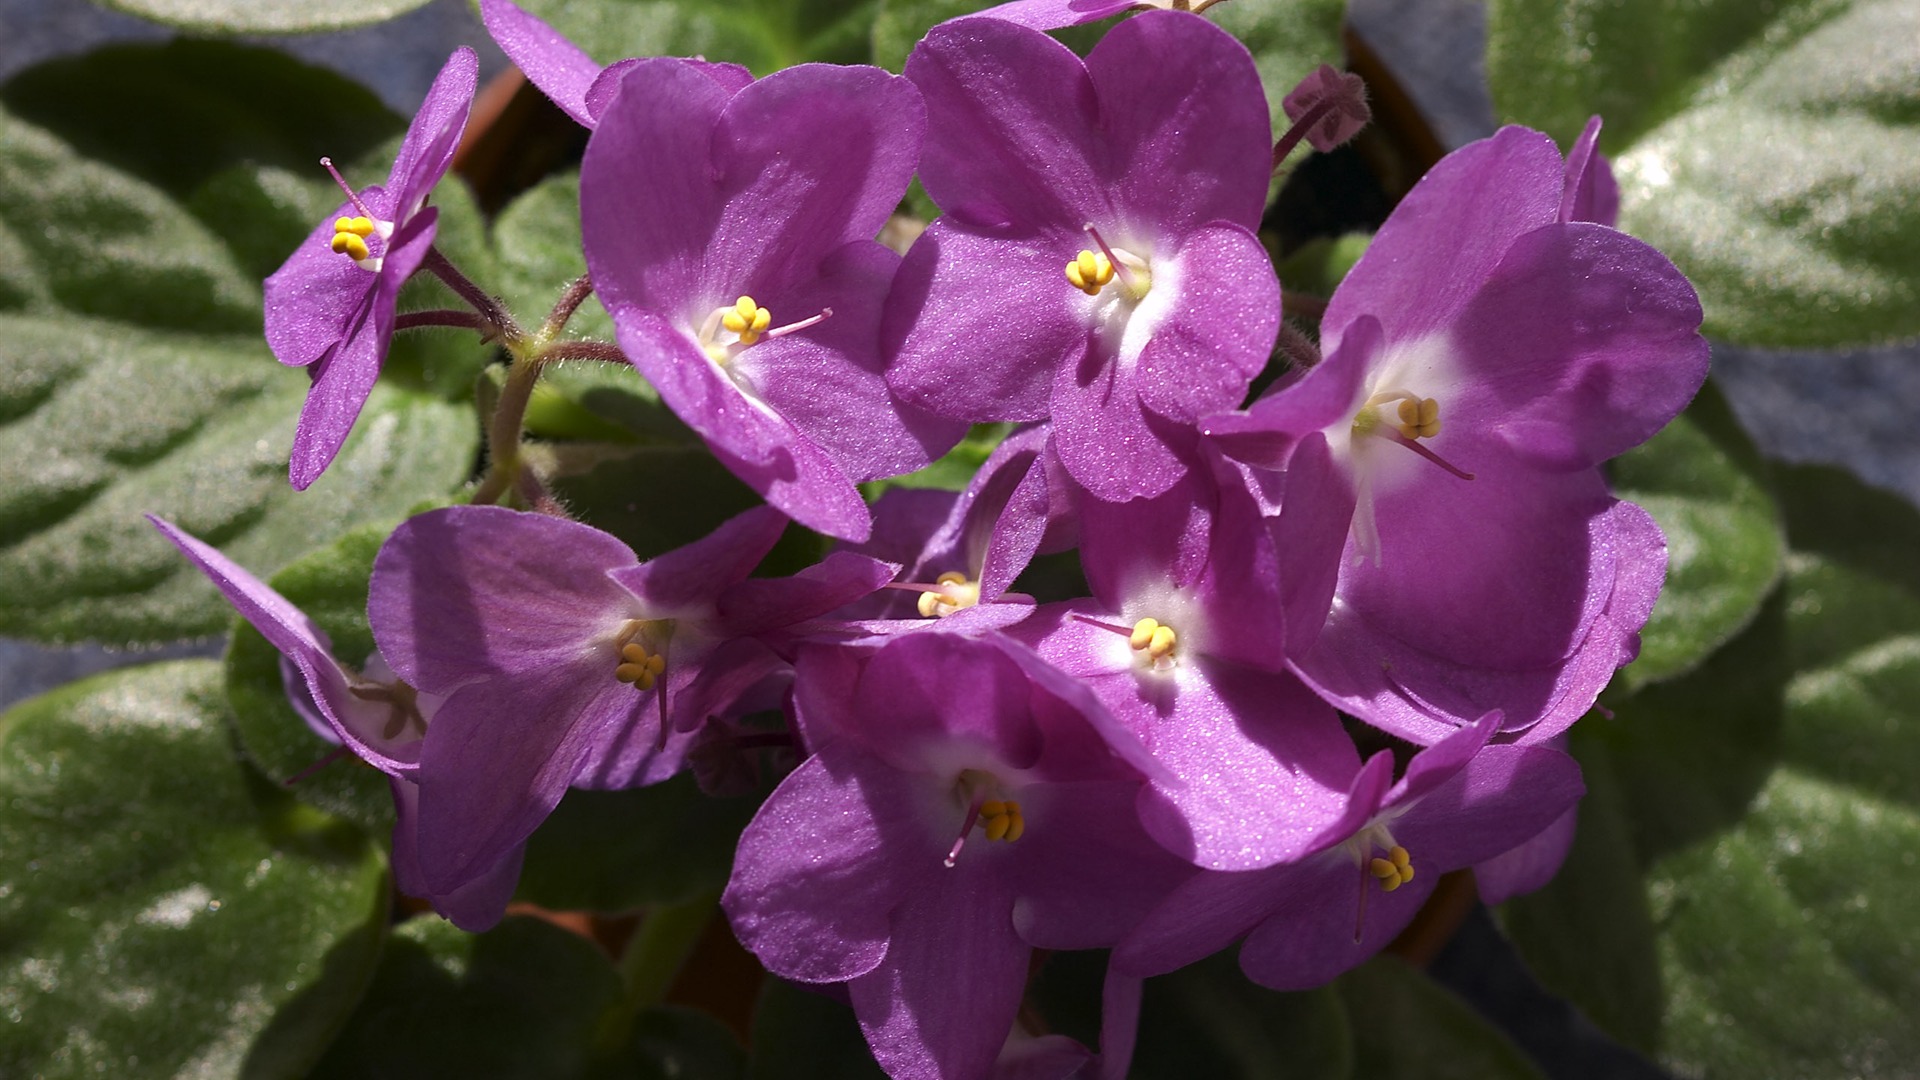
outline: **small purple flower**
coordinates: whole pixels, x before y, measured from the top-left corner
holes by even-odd
[[[458,881],[526,839],[571,785],[615,789],[657,782],[677,773],[700,722],[725,710],[784,663],[756,637],[829,611],[871,592],[891,577],[895,567],[844,553],[789,579],[747,579],[784,530],[785,518],[767,507],[745,512],[704,539],[641,564],[619,539],[580,523],[488,506],[456,506],[416,516],[397,528],[376,558],[368,606],[372,631],[387,661],[411,686],[446,698],[419,754],[421,864],[430,885]]]
[[[774,973],[802,982],[843,982],[880,1065],[894,1077],[988,1076],[1016,1017],[1032,948],[1079,949],[1109,946],[1191,869],[1153,844],[1132,814],[1134,797],[1150,760],[1081,687],[1009,641],[919,633],[899,638],[865,660],[859,650],[815,645],[800,655],[796,710],[813,755],[781,784],[743,834],[723,903],[739,939]]]
[[[1543,830],[1574,805],[1584,790],[1576,762],[1562,752],[1539,746],[1487,745],[1501,718],[1492,713],[1415,755],[1396,784],[1391,751],[1374,754],[1353,781],[1345,814],[1318,834],[1310,858],[1246,873],[1206,873],[1183,884],[1116,948],[1113,962],[1123,971],[1141,975],[1166,972],[1211,954],[1246,934],[1240,964],[1254,981],[1280,990],[1319,987],[1378,951],[1412,920],[1442,875],[1510,850]]]
[[[340,181],[350,197],[264,283],[266,337],[277,359],[290,366],[307,367],[313,382],[297,427],[290,463],[291,485],[303,491],[321,475],[340,450],[373,386],[391,342],[400,287],[426,261],[436,233],[437,211],[425,206],[426,198],[448,169],[465,127],[477,83],[477,58],[472,50],[460,47],[446,62],[412,121],[385,186],[370,186],[356,193]]]
[[[326,635],[312,620],[269,586],[213,548],[164,520],[149,514],[148,520],[218,587],[230,604],[283,655],[283,665],[297,672],[299,696],[289,683],[290,698],[303,717],[316,712],[323,725],[322,737],[349,750],[388,776],[397,812],[392,841],[396,884],[403,893],[430,901],[435,910],[465,930],[484,931],[499,921],[518,879],[525,846],[515,845],[442,888],[431,888],[421,871],[418,852],[417,775],[424,737],[443,699],[438,695],[418,691],[393,675],[378,652],[357,672],[335,659]]]
[[[1266,104],[1252,59],[1242,44],[1204,20],[1185,13],[1149,12],[1115,26],[1084,61],[1040,32],[998,19],[964,18],[935,27],[914,51],[905,69],[927,100],[930,134],[920,176],[943,213],[910,249],[888,303],[883,330],[892,362],[886,378],[905,399],[941,414],[971,421],[1052,419],[1058,457],[1074,480],[1104,500],[1119,501],[1163,493],[1180,478],[1182,430],[1210,412],[1235,407],[1267,359],[1279,325],[1279,291],[1269,259],[1255,235],[1269,185],[1271,140]]]
[[[1033,646],[1045,660],[1079,679],[1141,740],[1161,767],[1140,794],[1139,813],[1149,833],[1165,847],[1203,867],[1245,870],[1297,858],[1319,829],[1342,812],[1347,784],[1361,762],[1334,713],[1286,669],[1280,559],[1255,500],[1235,468],[1221,461],[1198,462],[1172,490],[1153,499],[1111,504],[1082,494],[1083,560],[1094,599],[1045,606],[1006,633]]]
[[[919,152],[925,114],[913,85],[878,69],[801,65],[732,91],[687,61],[647,58],[625,70],[588,146],[582,169],[582,216],[588,266],[628,358],[728,467],[775,506],[809,528],[843,539],[864,540],[872,523],[854,482],[917,470],[958,440],[964,427],[896,402],[882,379],[876,327],[899,257],[873,240],[908,186]]]
[[[1592,147],[1595,124],[1565,162],[1545,135],[1514,127],[1448,156],[1404,200],[1333,297],[1322,325],[1326,359],[1241,413],[1210,418],[1202,425],[1227,454],[1287,473],[1282,529],[1299,585],[1290,624],[1325,628],[1289,638],[1297,670],[1334,705],[1404,738],[1428,745],[1493,709],[1528,740],[1550,739],[1585,713],[1618,666],[1632,659],[1665,572],[1664,538],[1644,510],[1612,498],[1598,465],[1652,436],[1686,405],[1705,378],[1708,354],[1694,290],[1668,260],[1645,244],[1579,215],[1604,209],[1606,185]]]

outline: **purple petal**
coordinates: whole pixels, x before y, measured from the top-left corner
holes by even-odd
[[[382,269],[371,274],[376,282],[357,321],[342,342],[309,370],[313,380],[297,426],[289,463],[290,481],[295,490],[306,490],[334,460],[350,433],[368,397],[391,344],[399,289],[426,257],[436,235],[437,211],[430,208],[415,215],[393,238],[384,255]],[[351,267],[356,273],[369,273],[357,267]]]
[[[729,586],[745,580],[773,548],[787,528],[786,518],[773,508],[755,507],[729,519],[705,537],[634,566],[625,566],[612,572],[613,579],[652,609],[665,613],[706,611]]]
[[[1325,437],[1316,431],[1296,446],[1285,474],[1284,501],[1274,532],[1275,549],[1287,553],[1287,563],[1280,577],[1281,604],[1286,616],[1285,639],[1290,655],[1307,655],[1317,640],[1333,602],[1357,497],[1350,472],[1334,463]]]
[[[1113,188],[1112,200],[1122,219],[1142,228],[1149,221],[1167,237],[1182,237],[1212,221],[1229,222],[1249,230],[1259,227],[1272,171],[1272,133],[1262,85],[1250,53],[1236,38],[1200,17],[1181,12],[1149,11],[1114,26],[1087,57],[1086,66],[1099,98],[1099,130]],[[1271,262],[1262,258],[1261,276],[1270,276]]]
[[[1416,753],[1400,779],[1386,798],[1387,805],[1398,805],[1418,800],[1455,777],[1488,743],[1501,729],[1502,716],[1497,712],[1489,712],[1472,724],[1458,730],[1439,742]]]
[[[597,291],[618,324],[629,311],[688,321],[673,330],[690,334],[706,313],[690,310],[697,302],[726,303],[734,297],[699,297],[708,246],[725,196],[713,179],[714,130],[732,95],[688,62],[669,58],[645,58],[626,69],[590,140],[581,167],[581,214],[586,260]],[[626,341],[624,324],[621,344],[631,359],[636,349]]]
[[[1382,890],[1364,867],[1356,865],[1344,851],[1334,851],[1297,867],[1275,868],[1267,901],[1272,914],[1250,932],[1240,954],[1242,970],[1255,982],[1277,990],[1303,990],[1321,986],[1380,951],[1409,924],[1432,893],[1444,869],[1415,853],[1416,878],[1389,893]],[[1363,889],[1366,895],[1363,919],[1360,906]]]
[[[1563,192],[1559,217],[1560,222],[1586,221],[1610,227],[1617,225],[1619,195],[1618,186],[1605,159],[1597,150],[1597,141],[1602,125],[1601,117],[1596,115],[1591,118],[1568,154],[1566,184]]]
[[[1527,129],[1507,126],[1492,136],[1452,152],[1435,165],[1404,198],[1331,299],[1322,322],[1322,346],[1330,353],[1356,318],[1370,313],[1381,320],[1388,342],[1419,339],[1449,326],[1519,236],[1557,220],[1565,167],[1558,150],[1547,136]]]
[[[965,18],[935,26],[912,51],[904,71],[925,97],[930,134],[920,165],[920,176],[929,196],[956,222],[975,228],[1020,234],[1076,232],[1087,220],[1112,220],[1106,180],[1094,164],[1104,159],[1095,136],[1101,108],[1093,81],[1078,56],[1042,33],[996,19]],[[1052,272],[1062,273],[1069,250]]]
[[[1124,1080],[1128,1076],[1136,1042],[1143,991],[1143,979],[1120,973],[1111,961],[1103,978],[1102,997],[1102,1020],[1098,1075],[1101,1080]]]
[[[1084,1047],[1065,1035],[1028,1036],[1016,1026],[996,1061],[991,1076],[992,1080],[1073,1080],[1094,1056]]]
[[[900,201],[914,172],[925,127],[925,113],[913,84],[876,68],[815,64],[783,69],[735,93],[717,122],[711,160],[664,164],[664,168],[699,168],[725,195],[705,257],[706,292],[721,304],[741,294],[758,296],[812,276],[823,257],[846,244],[874,239]]]
[[[1451,428],[1497,432],[1515,452],[1551,467],[1576,468],[1593,466],[1647,440],[1683,409],[1706,378],[1710,349],[1698,332],[1702,310],[1691,284],[1663,255],[1637,240],[1600,225],[1577,223],[1542,228],[1517,239],[1481,290],[1462,311],[1452,339],[1471,387],[1447,404]]]
[[[846,552],[833,552],[822,562],[788,578],[749,579],[735,584],[719,597],[717,611],[730,632],[742,636],[766,633],[826,614],[873,594],[893,578],[899,566]]]
[[[901,820],[914,812],[918,796],[910,778],[853,753],[831,770],[817,754],[804,762],[780,784],[742,834],[722,903],[737,939],[771,971],[786,978],[811,983],[846,981],[871,972],[889,952],[889,915],[911,887],[911,877],[890,845],[882,823]]]
[[[585,109],[592,122],[585,125],[593,128],[619,89],[620,78],[643,57],[617,61],[602,70],[585,93]],[[752,73],[741,65],[692,59],[683,61],[708,76],[730,97],[755,80]]]
[[[408,128],[386,186],[395,195],[394,220],[403,225],[423,199],[447,172],[465,128],[477,85],[478,61],[474,50],[462,46],[454,51],[437,75]]]
[[[1137,6],[1136,0],[1013,0],[980,11],[969,17],[994,18],[1032,29],[1044,31],[1101,20]]]
[[[545,23],[507,0],[481,0],[480,7],[486,29],[511,62],[562,111],[585,127],[594,128],[594,118],[588,106],[588,91],[603,70],[592,58]]]
[[[1251,869],[1296,859],[1311,851],[1322,830],[1345,810],[1348,785],[1361,763],[1333,712],[1290,676],[1267,674],[1222,663],[1188,664],[1173,681],[1127,674],[1118,678],[1138,683],[1133,710],[1136,728],[1150,732],[1150,751],[1178,777],[1142,793],[1139,811],[1149,833],[1165,847],[1203,867],[1234,870]],[[1128,711],[1119,689],[1101,695],[1125,719]]]
[[[952,447],[967,432],[965,423],[946,419],[896,401],[883,376],[878,337],[882,309],[900,257],[875,242],[862,241],[840,247],[823,261],[820,275],[799,288],[759,298],[781,320],[832,310],[832,317],[806,330],[761,343],[740,352],[729,363],[730,372],[750,386],[783,417],[826,451],[852,479],[859,481],[903,474],[919,469]]]
[[[219,588],[225,599],[297,669],[314,703],[338,739],[361,758],[389,775],[408,773],[417,767],[420,752],[418,736],[397,740],[384,737],[390,709],[357,699],[351,692],[352,679],[332,655],[325,635],[309,617],[262,581],[211,547],[164,519],[148,514],[147,519]]]
[[[589,682],[634,691],[611,677],[618,658],[612,642],[625,620],[644,614],[632,595],[608,575],[609,569],[634,562],[631,550],[613,536],[571,521],[488,506],[455,506],[415,516],[397,528],[376,557],[370,589],[369,619],[379,649],[396,672],[418,689],[444,694],[493,675],[541,678],[558,669],[591,672]],[[525,726],[523,717],[508,723],[509,730]],[[553,711],[543,706],[530,716]]]
[[[1022,790],[1020,804],[1027,828],[1020,840],[1009,849],[1010,872],[1016,899],[1012,920],[1022,939],[1033,946],[1050,949],[1111,948],[1173,888],[1196,872],[1191,865],[1162,849],[1145,832],[1133,807],[1139,782],[1038,783]]]
[[[1063,466],[1075,482],[1099,499],[1116,502],[1163,495],[1186,475],[1189,466],[1182,454],[1192,443],[1191,431],[1174,421],[1160,420],[1147,413],[1140,398],[1142,369],[1122,362],[1096,342],[1083,358],[1060,363],[1055,369],[1051,409],[1056,451]]]
[[[1043,737],[1027,704],[1030,682],[1019,666],[997,648],[951,634],[912,634],[901,637],[876,653],[859,681],[851,711],[868,750],[897,769],[946,777],[957,775],[964,768],[982,768],[987,762],[1013,773],[1031,769],[1040,758]]]
[[[427,900],[435,911],[463,930],[473,933],[485,932],[500,921],[518,883],[525,852],[524,844],[511,848],[493,865],[463,886],[446,893],[435,894],[426,883],[419,864],[417,832],[418,787],[410,781],[396,777],[389,779],[396,807],[396,820],[392,836],[392,864],[396,889],[403,894]]]
[[[1238,405],[1270,356],[1280,322],[1280,288],[1265,250],[1249,230],[1233,225],[1219,224],[1186,232],[1175,251],[1155,258],[1156,289],[1172,291],[1171,307],[1153,314],[1152,335],[1138,357],[1138,386],[1142,403],[1163,417],[1187,423]],[[1133,318],[1148,318],[1152,294]]]
[[[1349,420],[1364,402],[1367,375],[1380,361],[1385,348],[1384,332],[1378,320],[1367,314],[1356,319],[1337,349],[1331,350],[1323,361],[1292,380],[1279,383],[1245,412],[1224,413],[1207,418],[1201,426],[1209,438],[1228,456],[1263,469],[1285,469],[1299,439]]]
[[[893,284],[882,323],[883,346],[891,359],[885,378],[900,397],[934,413],[969,421],[1032,420],[1047,416],[1054,366],[1077,364],[1088,348],[1092,333],[1070,301],[1079,295],[1066,281],[1063,270],[1084,242],[1051,234],[1025,239],[998,236],[944,217],[932,223],[910,249]]]
[[[1569,853],[1577,832],[1578,808],[1577,803],[1537,835],[1512,849],[1476,864],[1473,868],[1475,883],[1482,902],[1491,906],[1542,888],[1555,876]]]
[[[470,684],[450,694],[429,723],[416,776],[420,789],[420,865],[425,882],[434,893],[443,894],[465,887],[528,837],[551,812],[599,743],[632,726],[645,701],[636,689],[611,677],[611,648],[606,658],[584,655],[573,662],[527,669]]]
[[[1009,913],[1012,900],[990,866],[963,860],[952,872],[922,875],[917,888],[895,912],[887,955],[873,971],[850,982],[853,1004],[876,1060],[893,1077],[975,1077],[988,1075],[1012,1027],[1022,994],[1031,950],[1014,934]]]
[[[1259,870],[1235,872],[1201,872],[1178,887],[1130,931],[1109,960],[1114,971],[1138,977],[1162,974],[1217,953],[1267,917],[1272,910],[1277,883],[1299,878],[1306,870],[1293,864]]]
[[[359,213],[352,203],[344,203],[331,215],[323,220],[263,284],[265,336],[277,360],[289,366],[308,366],[322,359],[366,319],[367,308],[382,278],[330,249],[336,218]],[[385,190],[372,185],[359,194],[372,208],[386,205]]]

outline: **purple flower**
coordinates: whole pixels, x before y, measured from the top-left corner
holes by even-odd
[[[871,520],[854,482],[916,470],[958,440],[964,428],[895,402],[882,378],[876,326],[899,257],[873,240],[904,192],[918,156],[925,115],[913,85],[877,69],[806,65],[788,69],[732,92],[688,62],[648,58],[624,71],[588,147],[582,171],[582,215],[590,272],[628,358],[725,464],[773,505],[806,526],[843,539],[865,539]]]
[[[297,673],[302,693],[293,699],[297,711],[318,713],[329,741],[342,745],[388,776],[397,814],[392,840],[396,884],[404,894],[428,900],[438,912],[466,930],[478,932],[497,924],[518,880],[524,845],[514,845],[442,888],[431,888],[421,871],[418,852],[417,775],[424,736],[441,705],[441,696],[418,691],[393,675],[377,652],[359,672],[342,665],[332,654],[327,636],[310,618],[266,584],[216,550],[165,520],[148,514],[148,520],[218,587],[230,604],[274,646]]]
[[[1115,26],[1084,61],[1040,32],[998,19],[965,18],[934,28],[916,48],[905,69],[927,99],[930,133],[920,178],[943,212],[911,248],[889,300],[882,330],[892,359],[887,381],[907,400],[944,415],[972,421],[1052,419],[1058,456],[1074,480],[1103,499],[1118,501],[1163,493],[1182,475],[1181,430],[1211,412],[1236,406],[1268,357],[1280,322],[1278,287],[1267,255],[1253,233],[1263,210],[1270,172],[1270,126],[1258,75],[1244,46],[1206,21],[1185,13],[1150,12]]]
[[[861,650],[816,646],[801,651],[795,706],[812,756],[781,784],[743,834],[723,903],[738,937],[774,973],[802,982],[844,982],[877,1059],[895,1077],[986,1076],[1005,1042],[1022,996],[1031,948],[1080,949],[1108,946],[1191,869],[1149,840],[1131,810],[1148,759],[1082,687],[1004,639],[918,633],[899,638],[865,660]]]
[[[1286,670],[1279,556],[1252,494],[1231,465],[1210,460],[1198,463],[1162,497],[1119,504],[1082,496],[1083,562],[1095,599],[1043,607],[1009,632],[1058,668],[1080,679],[1143,742],[1161,767],[1140,794],[1139,813],[1149,833],[1165,847],[1197,864],[1218,869],[1249,869],[1299,857],[1320,827],[1343,812],[1346,786],[1361,762],[1333,712]]]
[[[782,660],[755,637],[831,610],[878,588],[895,568],[843,553],[793,578],[747,579],[786,526],[782,516],[764,506],[733,518],[709,537],[641,564],[621,540],[583,524],[495,507],[456,506],[417,516],[399,526],[375,559],[368,614],[381,653],[408,684],[445,698],[419,757],[421,864],[431,886],[457,881],[524,841],[571,785],[612,789],[658,782],[678,772],[696,727],[781,667]]]
[[[1539,746],[1487,745],[1499,726],[1498,714],[1490,714],[1415,755],[1397,783],[1390,750],[1374,754],[1353,781],[1345,814],[1321,830],[1307,859],[1248,873],[1206,873],[1183,884],[1116,948],[1113,961],[1124,972],[1157,975],[1212,954],[1244,934],[1241,966],[1254,981],[1280,990],[1318,987],[1378,951],[1411,921],[1442,875],[1510,850],[1546,828],[1576,802],[1583,792],[1578,765],[1562,752]]]
[[[619,76],[636,60],[624,60],[603,68],[544,22],[507,0],[481,0],[480,11],[489,34],[516,67],[562,111],[586,128],[592,129],[618,85]],[[751,73],[739,65],[688,60],[732,93],[752,81]]]
[[[277,359],[290,366],[307,367],[313,383],[298,423],[290,461],[290,480],[295,489],[306,490],[332,462],[352,428],[384,361],[394,329],[398,291],[429,255],[436,231],[437,211],[425,206],[427,196],[449,168],[466,123],[476,86],[477,60],[473,50],[461,47],[447,60],[410,125],[386,184],[348,192],[349,197],[264,283],[266,337]]]
[[[1664,575],[1664,539],[1648,514],[1611,496],[1597,465],[1652,436],[1685,406],[1705,378],[1708,355],[1696,293],[1666,258],[1637,240],[1578,216],[1601,205],[1602,171],[1590,149],[1597,125],[1576,146],[1570,166],[1543,134],[1513,127],[1446,157],[1404,200],[1330,302],[1321,333],[1327,359],[1241,413],[1208,419],[1203,426],[1230,455],[1286,472],[1283,541],[1294,555],[1293,626],[1326,622],[1316,637],[1298,632],[1288,640],[1298,671],[1334,705],[1404,738],[1428,745],[1493,709],[1528,740],[1550,739],[1585,713],[1617,667],[1631,659]]]

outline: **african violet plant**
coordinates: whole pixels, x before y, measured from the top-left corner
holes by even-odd
[[[689,17],[675,48],[606,65],[509,0],[480,0],[487,32],[531,83],[586,133],[580,166],[522,194],[483,232],[453,170],[480,87],[475,53],[456,50],[396,145],[368,145],[342,92],[329,195],[261,149],[182,166],[151,146],[89,143],[74,69],[31,72],[8,87],[0,144],[2,242],[23,254],[1,283],[11,431],[70,431],[54,459],[12,456],[5,629],[48,639],[161,640],[218,626],[201,575],[242,619],[227,658],[115,674],[23,705],[0,720],[0,1071],[572,1075],[1019,1077],[1416,1073],[1431,1054],[1495,1077],[1533,1073],[1496,1032],[1395,960],[1417,915],[1477,887],[1541,977],[1617,1037],[1686,1073],[1794,1075],[1832,1059],[1870,1076],[1908,1061],[1899,1017],[1920,995],[1902,951],[1897,869],[1862,868],[1857,895],[1815,885],[1821,866],[1918,830],[1905,661],[1885,653],[1920,623],[1913,510],[1826,476],[1765,468],[1711,390],[1702,328],[1794,341],[1774,312],[1750,325],[1731,280],[1743,266],[1660,201],[1698,165],[1661,155],[1660,109],[1627,96],[1629,150],[1556,89],[1537,129],[1510,125],[1433,163],[1346,269],[1274,247],[1301,161],[1351,141],[1371,117],[1361,78],[1334,68],[1337,4],[1021,0],[980,11],[882,3]],[[1775,963],[1842,1002],[1837,1024],[1770,1027],[1775,1010],[1712,972]],[[1699,30],[1790,112],[1793,78],[1767,66],[1831,32],[1783,14],[1759,53]],[[1516,0],[1493,7],[1495,88],[1524,117],[1515,81],[1556,58],[1518,46],[1542,16]],[[275,60],[191,42],[117,63],[168,80]],[[1812,917],[1775,957],[1746,911],[1778,880]],[[245,338],[253,275],[272,357],[307,374],[292,393]],[[1709,297],[1622,220],[1704,259]],[[1909,249],[1875,265],[1896,292],[1920,280]],[[1868,337],[1914,330],[1863,293]],[[125,568],[72,569],[75,535]],[[182,376],[152,402],[141,363]],[[143,511],[169,550],[126,533]],[[1823,237],[1855,226],[1828,198]],[[1912,17],[1863,2],[1862,26]],[[1915,228],[1867,193],[1862,214]],[[1836,751],[1832,730],[1884,751]]]

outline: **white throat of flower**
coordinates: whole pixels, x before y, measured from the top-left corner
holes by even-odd
[[[1375,499],[1408,483],[1431,475],[1421,460],[1461,481],[1472,481],[1473,475],[1444,458],[1434,445],[1442,435],[1449,402],[1457,400],[1452,344],[1443,333],[1392,345],[1362,385],[1349,413],[1324,431],[1335,459],[1346,462],[1354,481],[1356,503],[1350,534],[1359,552],[1377,566],[1382,552],[1375,512]]]

